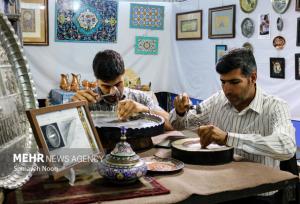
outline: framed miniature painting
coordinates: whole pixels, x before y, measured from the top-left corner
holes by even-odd
[[[55,106],[51,106],[38,109],[31,109],[26,112],[39,148],[45,159],[47,166],[51,168],[51,173],[55,179],[65,174],[69,169],[87,162],[97,162],[98,158],[102,158],[104,155],[104,151],[90,115],[86,102],[77,102]],[[82,158],[86,158],[83,161]]]
[[[177,13],[176,16],[176,40],[198,40],[202,39],[202,10],[196,10],[198,11],[193,11],[182,13]]]
[[[208,37],[211,38],[234,38],[235,36],[235,9],[236,9],[235,5],[231,5],[227,6],[219,7],[209,9],[209,20],[208,25],[209,23],[208,32]]]
[[[217,63],[220,58],[226,53],[227,49],[227,45],[216,45],[215,48],[215,62]]]
[[[258,38],[261,39],[270,39],[270,14],[262,14],[260,15],[259,16],[259,33]]]
[[[49,45],[48,38],[48,0],[21,0],[21,23],[23,39],[24,45]]]
[[[296,42],[296,46],[300,46],[300,18],[297,18],[297,36],[296,34],[297,37]]]
[[[295,78],[296,80],[300,80],[300,53],[296,53],[295,56]]]
[[[285,78],[285,59],[283,58],[270,58],[270,77],[273,78]]]

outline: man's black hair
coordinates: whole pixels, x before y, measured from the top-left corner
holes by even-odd
[[[246,48],[237,48],[239,49],[234,49],[228,52],[218,60],[216,67],[216,71],[220,74],[225,74],[235,69],[241,69],[242,74],[246,76],[250,76],[252,72],[256,70],[257,68],[255,59],[253,55],[252,51]]]
[[[93,63],[93,69],[95,77],[103,81],[110,81],[115,79],[119,76],[125,73],[123,58],[121,56],[118,52],[111,50],[105,50],[97,53],[94,58]]]

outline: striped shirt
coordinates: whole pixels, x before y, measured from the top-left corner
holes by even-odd
[[[241,156],[248,160],[266,165],[272,167],[279,168],[279,161],[283,160],[287,160],[294,156],[296,151],[295,136],[295,130],[291,122],[291,117],[286,102],[273,96],[267,95],[259,88],[256,88],[256,94],[250,105],[240,112],[237,111],[230,103],[222,91],[218,92],[203,102],[196,106],[196,110],[191,110],[182,117],[178,116],[174,108],[170,113],[170,121],[174,128],[179,129],[190,128],[201,125],[207,124],[211,124],[218,127],[224,131],[228,132],[228,136],[226,144],[229,146],[233,146],[236,154]]]

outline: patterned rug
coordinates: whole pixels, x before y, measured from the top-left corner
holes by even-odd
[[[170,191],[157,182],[153,177],[145,177],[133,184],[119,187],[116,185],[111,184],[107,182],[96,173],[93,174],[77,176],[76,181],[74,186],[70,186],[65,178],[55,181],[51,180],[46,176],[35,176],[25,185],[21,189],[11,192],[7,195],[6,203],[21,203],[42,204],[46,203],[57,204],[69,204],[90,203],[98,201],[103,201],[124,199],[147,196],[164,194],[168,194]]]

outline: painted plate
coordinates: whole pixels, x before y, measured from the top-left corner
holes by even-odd
[[[278,17],[277,20],[277,29],[278,31],[282,31],[283,29],[284,24],[283,23],[283,19],[280,17]]]
[[[255,9],[257,4],[257,0],[240,0],[240,4],[241,10],[245,12],[246,13],[251,13]]]
[[[248,18],[246,18],[242,21],[241,26],[241,28],[243,36],[248,37],[246,38],[250,38],[253,35],[254,31],[254,21],[253,23],[252,19]]]
[[[149,157],[143,158],[147,166],[147,170],[151,172],[158,172],[165,173],[177,171],[182,170],[180,169],[184,168],[184,163],[178,160],[171,158],[162,158],[154,156],[153,157]]]
[[[286,43],[286,41],[284,37],[280,36],[276,36],[273,40],[273,46],[277,49],[283,49]]]
[[[248,42],[245,43],[241,46],[245,48],[246,48],[252,51],[253,53],[254,50],[252,45]]]
[[[273,8],[275,11],[276,12],[280,14],[282,14],[287,10],[289,6],[290,0],[272,0],[272,4]]]

